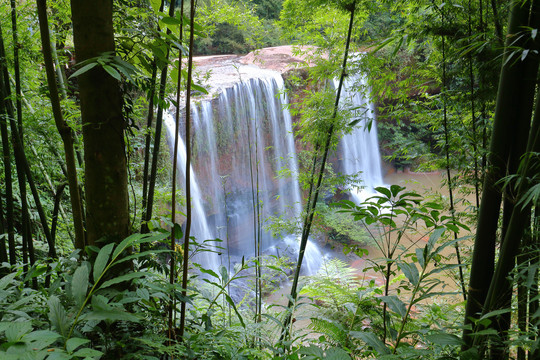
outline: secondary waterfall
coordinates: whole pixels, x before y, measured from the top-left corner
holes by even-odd
[[[350,175],[354,175],[358,174],[362,182],[356,186],[350,186],[349,191],[356,203],[360,203],[376,193],[373,188],[384,185],[381,167],[381,163],[375,119],[375,111],[374,106],[366,94],[368,88],[366,75],[362,74],[356,74],[345,77],[342,92],[341,106],[354,108],[354,114],[353,118],[360,120],[351,133],[343,136],[339,144],[340,150],[339,156],[341,164],[341,170],[343,174]],[[334,80],[335,87],[338,87],[338,81]],[[367,127],[371,123],[371,128]]]
[[[288,222],[289,228],[293,228],[302,211],[302,204],[298,180],[298,168],[291,116],[286,106],[288,102],[282,77],[276,72],[258,70],[255,76],[249,76],[224,88],[211,100],[206,100],[191,104],[193,125],[192,150],[193,166],[191,179],[193,212],[192,234],[199,242],[217,238],[222,239],[220,254],[215,246],[212,252],[206,252],[194,259],[205,267],[216,269],[222,264],[227,264],[227,256],[239,258],[254,256],[258,247],[261,253],[271,254],[298,253],[298,242],[296,236],[271,224]],[[363,141],[368,132],[357,130],[344,141],[343,160],[344,171],[351,174],[362,170],[365,175],[370,170],[358,169],[355,164],[365,151],[350,144]],[[311,272],[317,271],[323,257],[315,244],[309,243],[305,254],[304,268]],[[180,171],[185,175],[185,149],[182,141],[177,159]],[[164,118],[170,140],[174,138],[174,121],[170,115]],[[380,165],[376,136],[372,129],[371,135],[374,139],[370,145]],[[343,94],[354,102],[359,100],[346,90]],[[180,134],[185,139],[182,124]],[[383,183],[375,179],[372,183]],[[351,189],[354,195],[358,190]]]

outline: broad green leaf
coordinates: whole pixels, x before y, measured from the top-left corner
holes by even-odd
[[[430,252],[433,248],[435,244],[439,239],[446,229],[443,227],[439,227],[435,229],[431,235],[428,241],[428,249]]]
[[[349,354],[344,350],[340,348],[335,347],[331,347],[333,348],[330,348],[325,351],[326,355],[323,359],[330,360],[350,360],[351,358]]]
[[[97,350],[92,349],[88,348],[84,348],[77,351],[77,352],[73,354],[73,356],[82,357],[88,358],[89,357],[93,358],[100,357],[104,355],[103,353]]]
[[[82,306],[87,294],[89,279],[89,272],[88,268],[84,263],[76,269],[71,281],[71,293],[74,300],[76,304],[80,307]]]
[[[394,295],[390,295],[392,296],[383,296],[379,298],[388,305],[390,309],[402,317],[403,319],[406,315],[406,305],[398,298]]]
[[[71,75],[70,78],[71,80],[71,78],[79,76],[85,73],[93,68],[99,64],[97,62],[93,62],[84,66]]]
[[[84,344],[85,344],[91,341],[89,339],[75,338],[71,338],[67,340],[66,345],[66,350],[70,353],[71,353],[78,348]]]
[[[160,21],[161,23],[169,25],[181,25],[182,23],[183,22],[179,19],[174,17],[166,16],[167,17],[163,17]]]
[[[229,275],[227,270],[225,266],[224,267],[223,265],[219,267],[220,275],[221,273],[222,281],[223,283],[227,283],[229,279]]]
[[[41,350],[46,348],[57,341],[61,336],[61,335],[55,332],[48,330],[36,330],[38,331],[33,331],[25,336],[24,339],[25,342],[30,344],[32,349]]]
[[[151,273],[145,272],[132,272],[109,280],[103,283],[100,287],[100,289],[104,289],[105,288],[122,282],[131,280],[137,278],[143,277],[149,275],[151,275]]]
[[[380,193],[384,194],[386,197],[386,199],[384,200],[390,199],[392,195],[390,190],[388,188],[384,187],[377,187],[374,189]]]
[[[57,297],[53,295],[49,299],[48,303],[49,307],[49,320],[54,328],[63,336],[67,336],[67,331],[69,328],[69,321],[66,314],[65,310],[60,301]]]
[[[46,359],[49,360],[72,360],[73,357],[61,349],[55,348],[54,351],[48,351],[47,354],[48,355]]]
[[[463,340],[457,336],[452,334],[442,333],[438,333],[436,334],[431,334],[426,336],[427,340],[433,343],[441,345],[451,345],[460,346],[464,344]]]
[[[146,237],[145,235],[141,234],[134,234],[132,235],[131,235],[125,239],[119,244],[118,245],[114,251],[112,256],[113,260],[114,261],[118,255],[129,247],[135,242]]]
[[[1,278],[0,279],[0,290],[4,290],[15,278],[17,275],[17,273],[15,272],[4,276]]]
[[[415,251],[418,262],[421,268],[423,268],[425,265],[424,253],[424,249],[422,248],[416,248]]]
[[[111,253],[113,249],[115,244],[114,243],[110,243],[110,244],[105,245],[99,252],[97,257],[94,263],[93,276],[94,283],[98,281],[98,280],[102,274],[108,262]]]
[[[412,284],[416,286],[418,284],[419,278],[419,273],[417,268],[415,264],[413,263],[402,263],[401,262],[400,267],[403,273],[411,283]]]
[[[122,321],[139,322],[140,318],[135,315],[119,309],[112,310],[94,310],[89,312],[80,318],[88,321],[92,320],[97,321]]]
[[[200,92],[204,94],[208,94],[208,92],[205,88],[194,83],[192,83],[192,89]]]
[[[310,345],[309,347],[302,347],[298,350],[298,354],[312,356],[314,356],[318,358],[323,358],[324,354],[324,353],[323,349],[314,345]]]
[[[151,6],[155,13],[158,13],[160,9],[161,4],[161,0],[150,0],[150,2]]]
[[[398,185],[395,184],[390,186],[390,190],[393,197],[397,197],[397,196],[401,190],[405,189],[405,188],[399,185]]]
[[[27,321],[14,321],[16,322],[11,322],[5,331],[5,335],[8,342],[17,342],[26,334],[32,331],[32,326],[31,322]]]
[[[350,331],[350,335],[360,339],[373,348],[377,352],[382,355],[390,354],[390,350],[386,346],[378,337],[378,336],[371,332]]]
[[[174,235],[175,239],[182,239],[183,237],[183,233],[182,228],[178,223],[174,223]]]

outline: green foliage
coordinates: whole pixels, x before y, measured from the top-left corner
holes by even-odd
[[[199,8],[201,25],[203,29],[200,40],[197,44],[195,50],[197,54],[205,55],[220,54],[244,54],[259,47],[272,46],[278,45],[279,31],[271,18],[276,16],[275,12],[280,10],[276,7],[279,2],[263,1],[256,5],[250,2],[219,0],[210,0],[202,3]],[[273,13],[268,13],[268,17],[259,15],[260,11],[265,12],[270,11]]]
[[[370,244],[371,240],[364,227],[361,223],[354,221],[354,219],[346,214],[340,212],[335,209],[324,204],[319,204],[317,211],[317,223],[316,221],[317,230],[321,232],[327,236],[329,241],[341,243],[345,245],[360,246]]]
[[[130,344],[129,337],[136,334],[142,335],[147,331],[147,336],[152,333],[151,327],[142,330],[138,324],[142,319],[140,311],[150,311],[149,305],[154,303],[157,295],[156,288],[140,288],[132,290],[124,284],[144,284],[149,273],[141,270],[114,276],[111,269],[122,263],[137,261],[151,253],[145,252],[130,255],[126,250],[140,244],[163,240],[164,235],[133,235],[117,245],[110,244],[99,250],[93,265],[88,262],[76,263],[78,253],[74,253],[71,258],[61,259],[50,266],[41,265],[25,276],[21,267],[1,279],[0,283],[2,310],[0,321],[0,337],[3,344],[0,348],[1,358],[18,359],[23,354],[29,358],[43,359],[68,358],[72,359],[85,358],[97,359],[105,355],[128,353],[144,354],[148,349],[136,344]],[[52,285],[48,288],[34,290],[23,285],[32,278],[41,275],[45,272],[54,277]],[[156,308],[154,314],[150,312],[143,316],[157,316],[160,310]],[[106,341],[93,344],[97,339],[109,339]],[[153,253],[162,252],[169,250],[154,250]]]

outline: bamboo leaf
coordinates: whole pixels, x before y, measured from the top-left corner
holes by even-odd
[[[109,65],[104,64],[103,67],[104,70],[108,73],[114,78],[119,81],[121,81],[121,76],[117,70],[111,66]]]
[[[84,66],[78,70],[69,77],[71,80],[71,78],[79,76],[85,73],[93,68],[99,64],[97,62],[93,62]]]
[[[433,248],[435,244],[439,239],[446,229],[443,227],[439,227],[434,230],[429,239],[428,242],[427,247],[428,245],[428,249],[430,252]]]
[[[217,279],[219,279],[219,275],[217,275],[214,271],[210,269],[206,269],[202,267],[200,267],[200,271],[207,274],[212,276],[213,277]]]
[[[506,309],[501,309],[492,311],[487,313],[482,316],[479,320],[487,319],[492,317],[508,313],[508,312],[512,312],[510,308],[504,308]]]
[[[424,251],[424,249],[420,248],[416,248],[415,251],[418,263],[419,263],[421,268],[424,268],[425,264]]]

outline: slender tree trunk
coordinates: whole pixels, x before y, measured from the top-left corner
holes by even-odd
[[[118,242],[129,234],[128,192],[127,179],[127,164],[125,151],[124,132],[127,125],[122,113],[123,99],[120,84],[99,65],[79,76],[81,111],[83,128],[87,212],[86,219],[88,244]],[[101,55],[106,52],[115,52],[113,21],[113,2],[109,0],[71,0],[73,30],[76,58],[78,63]]]
[[[190,176],[191,160],[190,120],[191,91],[193,64],[194,32],[194,27],[195,9],[196,5],[195,0],[190,0],[189,52],[188,60],[186,98],[186,116],[185,120],[186,132],[186,175],[185,179],[186,197],[186,223],[184,237],[183,269],[182,276],[182,299],[186,299],[186,292],[188,280],[188,271],[189,251],[190,233],[192,216]],[[184,338],[186,315],[186,301],[182,300],[181,304],[180,325],[180,337]],[[180,79],[180,71],[179,76]]]
[[[152,137],[152,126],[154,115],[154,99],[156,90],[157,72],[157,64],[158,62],[156,56],[154,59],[149,94],[148,96],[149,100],[147,120],[147,133],[145,137],[145,153],[143,173],[143,185],[142,202],[141,233],[147,233],[148,231],[147,219],[148,205],[148,195],[149,173],[150,159],[152,151],[151,147]],[[162,12],[164,5],[164,0],[162,0],[159,11]],[[157,26],[158,33],[160,30],[159,26]]]
[[[327,158],[334,131],[334,124],[332,123],[326,135],[326,141],[324,145],[322,157],[319,170],[317,174],[317,181],[316,185],[313,189],[313,198],[308,199],[308,205],[306,205],[306,216],[303,226],[299,249],[299,253],[289,299],[288,308],[290,309],[297,297],[297,287],[304,255],[312,224],[316,206],[321,188]],[[340,79],[337,91],[332,117],[329,121],[334,121],[337,115],[344,80],[346,73],[346,68],[348,59],[348,55],[354,20],[356,1],[353,1],[350,7],[350,17],[343,61],[341,71]],[[282,341],[287,339],[290,330],[289,325],[291,321],[292,311],[286,315],[283,325],[283,332],[280,339]],[[318,155],[317,148],[314,158],[314,171]],[[310,194],[312,189],[310,185]]]
[[[503,45],[504,41],[502,30],[502,27],[500,19],[498,7],[496,1],[497,0],[491,0],[491,6],[493,14],[495,32],[497,40],[500,45]]]
[[[175,125],[174,140],[173,163],[172,188],[171,205],[172,203],[171,220],[172,225],[170,243],[171,249],[174,249],[177,241],[176,234],[176,207],[177,201],[176,197],[177,181],[177,168],[178,166],[177,157],[179,146],[180,113],[182,113],[178,105],[175,114]],[[178,72],[178,80],[176,90],[176,103],[180,105],[181,99],[182,71],[182,53],[180,49],[179,53]],[[170,297],[171,304],[169,308],[169,339],[175,339],[173,327],[175,312],[172,310],[176,308],[176,299]],[[169,279],[171,286],[176,282],[175,276],[177,272],[177,259],[175,254],[171,258],[170,276]],[[183,43],[183,31],[184,7],[181,5],[180,18],[182,22],[179,27],[179,43]],[[186,121],[186,143],[189,142],[190,128],[189,123]],[[156,69],[154,68],[153,74],[152,93],[154,93]],[[151,118],[149,114],[149,119],[148,128],[151,129]],[[187,158],[191,158],[191,152],[186,151]],[[190,189],[189,181],[186,185],[187,189]],[[186,202],[190,204],[189,197]],[[147,164],[145,157],[145,166]],[[187,168],[189,173],[189,165]],[[189,117],[186,118],[189,122]],[[146,145],[149,146],[149,141]],[[189,149],[189,144],[186,148]],[[183,336],[182,331],[180,336]]]
[[[75,233],[75,247],[79,249],[83,249],[85,245],[81,198],[78,189],[78,183],[73,144],[72,130],[64,120],[62,114],[54,69],[47,15],[46,0],[37,0],[38,13],[41,37],[50,98],[56,126],[61,136],[64,145],[65,159],[67,167],[67,173]]]
[[[16,108],[18,129],[20,137],[20,142],[21,150],[24,151],[23,122],[22,109],[20,65],[19,58],[19,49],[17,23],[17,13],[15,0],[10,0],[11,8],[12,31],[13,41],[14,64],[15,82]],[[30,220],[27,197],[26,177],[21,165],[18,168],[18,179],[21,204],[21,217],[23,252],[23,257],[26,256],[26,251],[28,252],[30,263],[33,266],[35,262],[35,257],[31,231]],[[34,277],[34,287],[37,288],[36,280]],[[27,263],[26,257],[23,263]]]
[[[8,262],[8,255],[6,243],[6,227],[4,215],[3,202],[3,195],[0,191],[0,234],[4,234],[0,237],[0,262]],[[1,269],[0,272],[0,276],[4,274],[4,273]],[[0,117],[0,122],[2,122],[2,120]],[[1,117],[1,113],[0,111],[0,115]]]
[[[41,205],[41,201],[31,173],[30,168],[21,144],[21,138],[15,118],[14,109],[11,100],[11,90],[9,84],[9,77],[7,68],[4,61],[0,61],[0,94],[4,100],[2,105],[4,109],[0,109],[0,114],[5,112],[5,120],[10,122],[11,136],[17,170],[18,174],[24,173],[30,186],[34,200],[40,219],[41,223],[49,248],[49,256],[55,259],[56,255],[55,245],[50,235],[47,218]],[[0,59],[5,58],[5,50],[3,40],[0,32]]]
[[[14,205],[12,181],[11,156],[11,151],[9,139],[9,134],[7,125],[8,121],[8,94],[6,88],[10,84],[5,82],[3,77],[4,75],[3,66],[0,66],[0,131],[2,140],[3,158],[5,176],[6,198],[6,215],[9,255],[9,261],[11,265],[15,265],[16,261],[16,257],[14,225]],[[5,64],[5,55],[2,49],[4,49],[2,30],[0,25],[0,64]]]
[[[145,227],[152,217],[155,186],[157,171],[157,166],[160,148],[163,118],[163,108],[165,101],[165,94],[167,79],[168,65],[165,65],[161,72],[159,91],[158,100],[159,98],[157,116],[156,121],[155,136],[151,167],[146,206],[144,208],[146,217],[143,220],[143,231],[148,231]],[[174,5],[171,3],[169,10],[169,16],[174,17]],[[170,51],[169,47],[167,47],[166,59],[168,60]],[[167,36],[172,32],[167,28]]]

